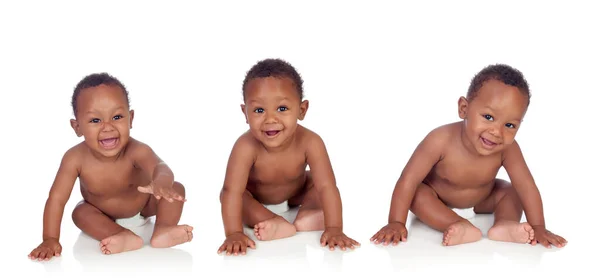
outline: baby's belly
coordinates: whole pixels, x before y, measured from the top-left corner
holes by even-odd
[[[110,196],[100,196],[88,194],[83,194],[86,201],[110,217],[114,219],[129,218],[134,216],[141,212],[148,202],[148,199],[153,195],[137,192],[128,192],[120,195]]]
[[[253,196],[256,200],[263,204],[280,204],[299,194],[302,190],[303,184],[288,183],[290,184],[276,185],[268,185],[260,184],[248,185],[247,189]]]
[[[443,202],[448,206],[454,208],[471,208],[478,204],[482,201],[489,196],[493,188],[493,183],[488,185],[484,185],[479,187],[460,187],[458,186],[440,183],[433,183],[429,184],[432,188],[437,194],[439,199]]]

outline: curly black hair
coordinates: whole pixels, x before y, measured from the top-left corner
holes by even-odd
[[[467,94],[467,99],[471,100],[477,96],[477,93],[486,81],[491,80],[497,80],[502,82],[507,85],[513,86],[519,89],[522,94],[527,97],[528,106],[530,101],[531,95],[528,84],[522,73],[518,70],[508,65],[502,64],[495,64],[493,65],[489,65],[476,74],[471,81]]]
[[[123,84],[116,78],[107,73],[94,73],[84,77],[76,86],[72,96],[71,103],[73,110],[73,112],[76,116],[77,110],[77,100],[82,90],[89,88],[95,87],[103,84],[108,85],[118,86],[122,90],[127,101],[128,106],[130,105],[129,94],[127,90]]]
[[[288,62],[284,60],[280,59],[269,58],[258,62],[248,71],[243,82],[242,89],[244,100],[246,96],[246,87],[249,82],[254,79],[259,78],[273,77],[282,78],[289,78],[293,82],[296,87],[297,92],[300,98],[303,99],[303,81],[300,75],[294,67]]]

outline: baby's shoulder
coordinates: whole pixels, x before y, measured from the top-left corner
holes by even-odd
[[[249,130],[239,136],[234,143],[233,150],[233,151],[237,152],[254,153],[258,150],[260,146],[260,142],[254,138],[254,137]]]
[[[312,130],[305,127],[301,125],[298,125],[296,132],[297,139],[298,141],[301,145],[306,147],[311,146],[315,144],[323,144],[323,140],[319,134]]]
[[[63,155],[62,159],[61,164],[71,167],[80,168],[84,160],[86,154],[89,154],[88,148],[83,141],[73,146],[66,151]]]
[[[443,146],[447,145],[456,134],[460,135],[460,122],[453,123],[442,125],[433,129],[425,136],[424,141],[428,142],[434,145]]]

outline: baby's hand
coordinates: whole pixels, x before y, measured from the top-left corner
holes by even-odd
[[[327,246],[328,244],[330,250],[334,250],[336,245],[340,247],[342,250],[346,250],[346,248],[354,249],[356,245],[357,246],[361,246],[358,242],[348,237],[344,234],[340,228],[326,228],[324,232],[321,237],[320,241],[322,246]]]
[[[43,241],[40,245],[33,250],[31,252],[28,256],[31,260],[36,260],[41,261],[46,260],[46,261],[50,260],[54,256],[60,256],[61,250],[62,252],[62,247],[57,239],[50,238],[52,239],[47,239]]]
[[[388,245],[391,241],[393,245],[397,245],[400,241],[405,242],[407,241],[407,230],[404,223],[396,222],[392,222],[385,226],[372,237],[371,240],[373,243],[378,244],[383,242],[383,245]]]
[[[239,233],[234,233],[227,236],[224,242],[218,250],[218,254],[222,253],[222,252],[226,251],[226,255],[230,255],[232,254],[237,256],[238,254],[245,255],[248,247],[255,249],[255,242],[248,237],[242,232],[237,232]]]
[[[173,202],[173,200],[176,200],[184,202],[187,200],[174,190],[172,185],[159,185],[153,181],[149,184],[145,186],[139,186],[138,191],[149,194],[153,194],[156,199],[159,200],[162,198],[170,202]]]
[[[546,229],[545,227],[541,226],[532,226],[534,231],[534,238],[531,244],[534,245],[539,242],[541,244],[545,247],[550,248],[552,244],[557,247],[563,247],[568,243],[565,239],[558,235],[554,234]]]

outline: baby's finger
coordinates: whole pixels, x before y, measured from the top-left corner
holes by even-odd
[[[343,251],[347,250],[346,249],[346,244],[344,240],[345,239],[339,239],[337,242],[338,247]]]
[[[567,244],[567,240],[562,237],[557,235],[559,241],[563,246]]]
[[[401,232],[401,240],[404,242],[408,241],[407,240],[408,232],[405,230]]]
[[[35,249],[29,254],[29,258],[33,260],[37,259],[39,255],[39,253],[40,253],[38,249],[37,248]]]
[[[550,244],[546,237],[542,237],[541,239],[538,239],[538,242],[543,246],[547,248],[551,247],[550,246]]]
[[[562,244],[559,239],[559,236],[555,235],[551,235],[549,240],[551,243],[553,245],[557,247],[562,247]]]
[[[242,243],[241,245],[241,243],[236,241],[233,245],[233,252],[234,256],[237,256],[240,252]]]
[[[394,235],[394,233],[389,233],[385,235],[384,243],[382,243],[386,246],[389,245],[390,241],[391,242]]]
[[[379,244],[379,242],[380,232],[377,232],[376,234],[371,237],[370,241],[374,243],[375,244]]]
[[[323,247],[327,245],[328,237],[325,233],[321,236],[321,237],[320,241],[322,246],[323,246]]]
[[[392,245],[396,246],[397,245],[398,245],[402,238],[401,234],[397,233],[395,233],[392,239]]]
[[[373,235],[370,239],[370,241],[375,242],[377,241],[377,239],[379,236],[381,232],[382,231],[379,231]]]
[[[247,245],[251,248],[254,249],[256,248],[255,243],[252,239],[248,239],[247,241]]]
[[[353,249],[355,248],[354,244],[352,239],[348,238],[347,237],[344,241],[345,244],[348,248]]]
[[[227,255],[231,255],[233,250],[233,245],[232,243],[228,243],[226,249],[227,250],[226,253]]]
[[[337,243],[336,242],[335,238],[331,239],[329,241],[329,248],[331,251],[335,250],[335,247]]]
[[[224,250],[225,252],[226,247],[225,249],[226,245],[224,244],[223,244],[218,248],[217,253],[219,254],[223,252]]]

